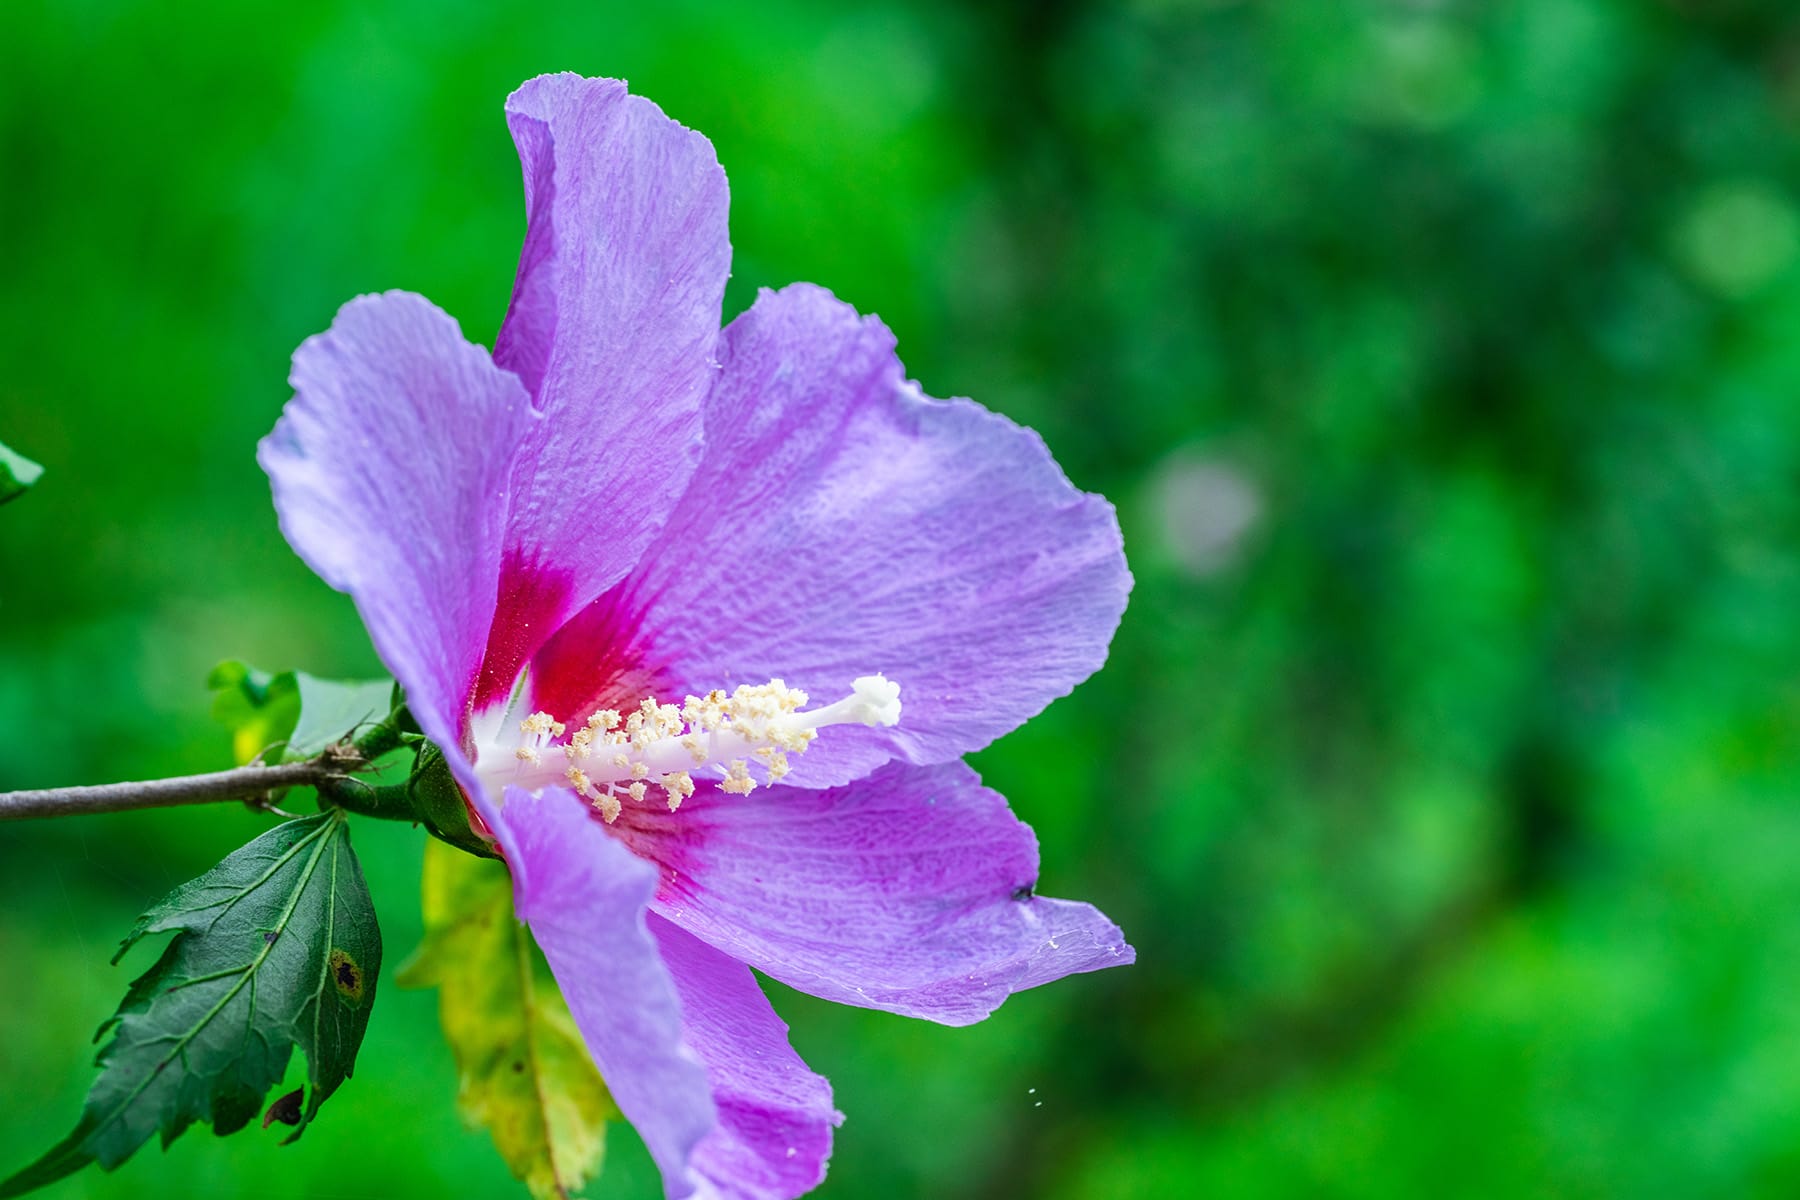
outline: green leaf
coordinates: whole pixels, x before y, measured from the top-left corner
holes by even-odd
[[[302,672],[294,672],[299,698],[299,718],[288,740],[284,758],[295,760],[314,757],[327,747],[387,718],[394,686],[391,680],[357,681],[336,681],[317,678]]]
[[[441,1023],[460,1070],[459,1109],[470,1125],[486,1127],[513,1174],[540,1200],[577,1191],[598,1172],[603,1153],[604,1125],[618,1114],[540,951],[513,914],[510,875],[501,863],[472,858],[436,842],[427,843],[423,882],[425,941],[397,978],[403,987],[438,986]]]
[[[261,757],[266,761],[297,761],[314,757],[326,748],[357,733],[361,728],[388,720],[394,707],[395,691],[391,681],[339,681],[323,679],[293,670],[271,675],[237,660],[226,660],[213,669],[207,683],[215,693],[212,715],[232,733],[234,757],[243,764]]]
[[[382,948],[376,919],[342,812],[332,811],[278,826],[236,851],[204,876],[180,886],[142,916],[121,945],[119,956],[148,933],[176,933],[154,966],[131,984],[124,1002],[95,1036],[113,1035],[97,1056],[101,1070],[73,1132],[40,1160],[0,1184],[0,1200],[34,1190],[93,1162],[112,1170],[158,1132],[165,1147],[197,1120],[210,1121],[221,1136],[246,1126],[284,1075],[296,1044],[306,1055],[308,1095],[288,1142],[300,1136],[321,1105],[351,1073],[374,1002]]]
[[[0,505],[20,496],[34,484],[42,474],[43,468],[38,464],[24,457],[0,442]]]

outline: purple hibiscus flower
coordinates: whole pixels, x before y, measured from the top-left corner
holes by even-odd
[[[1101,665],[1130,587],[1112,507],[1071,487],[1036,435],[969,402],[929,400],[905,378],[889,331],[810,285],[769,292],[721,332],[719,311],[729,267],[726,182],[709,143],[615,81],[560,75],[531,80],[507,101],[507,118],[522,161],[529,222],[511,305],[491,357],[427,300],[401,291],[356,299],[294,355],[293,398],[259,452],[288,541],[329,584],[350,594],[424,733],[438,745],[512,871],[517,911],[542,947],[614,1098],[660,1165],[669,1196],[794,1197],[822,1179],[837,1114],[827,1082],[802,1064],[749,968],[817,996],[958,1025],[982,1019],[1013,991],[1134,958],[1119,929],[1091,906],[1038,896],[1035,837],[959,758],[1019,725]]]

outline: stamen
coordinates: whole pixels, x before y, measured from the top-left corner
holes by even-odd
[[[615,822],[622,813],[622,804],[610,788],[593,799],[593,807],[601,813],[604,821],[608,824]]]
[[[662,777],[659,782],[665,789],[668,795],[668,807],[671,812],[676,811],[684,799],[693,794],[695,786],[690,775],[686,772],[673,772]]]
[[[818,709],[806,710],[808,695],[776,678],[760,686],[739,686],[730,695],[715,689],[703,697],[688,695],[680,706],[647,697],[625,717],[610,709],[596,711],[562,743],[552,746],[568,729],[549,712],[535,712],[520,723],[520,737],[511,768],[491,767],[495,784],[536,788],[562,781],[593,804],[609,824],[622,815],[621,791],[635,803],[644,803],[651,785],[663,788],[671,812],[696,791],[691,769],[713,761],[726,764],[718,788],[734,795],[750,795],[760,783],[750,772],[757,766],[772,785],[791,772],[789,755],[803,753],[825,727],[843,724],[894,725],[900,718],[899,686],[879,674],[854,679],[850,695]],[[559,773],[543,764],[544,750],[560,749],[566,767]]]
[[[749,795],[756,786],[755,780],[750,777],[746,761],[738,758],[730,763],[725,780],[720,785],[721,790],[730,793],[742,795]]]

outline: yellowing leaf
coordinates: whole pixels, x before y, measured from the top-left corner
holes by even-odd
[[[397,977],[402,986],[439,988],[441,1023],[460,1070],[459,1107],[466,1121],[486,1128],[513,1173],[541,1200],[578,1190],[598,1171],[603,1151],[604,1124],[617,1113],[541,953],[512,911],[510,877],[503,863],[467,855],[442,842],[427,841],[423,876],[424,944]]]

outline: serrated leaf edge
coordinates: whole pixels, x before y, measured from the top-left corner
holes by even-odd
[[[156,1078],[247,984],[253,986],[257,974],[286,928],[332,836],[341,828],[344,818],[341,812],[335,810],[310,819],[319,821],[318,828],[297,841],[250,887],[243,890],[239,895],[248,895],[270,878],[275,870],[291,861],[303,847],[317,841],[311,859],[303,870],[274,929],[275,939],[267,939],[250,964],[241,970],[242,980],[231,988],[175,1045],[137,1087],[106,1116],[91,1127],[89,1134],[104,1128],[119,1117]],[[234,971],[222,971],[176,985],[183,987],[229,975]],[[127,945],[151,929],[147,927],[128,936]],[[226,902],[227,910],[238,897]],[[218,920],[216,915],[209,926]]]
[[[178,1040],[152,1071],[104,1116],[92,1121],[82,1120],[71,1133],[30,1164],[0,1181],[0,1197],[19,1196],[65,1177],[97,1159],[85,1149],[91,1138],[122,1116],[170,1062],[174,1061],[246,985],[254,987],[256,976],[286,929],[318,866],[320,858],[346,824],[345,813],[336,809],[292,823],[317,825],[288,847],[254,883],[223,903],[225,912],[239,898],[250,895],[311,844],[313,854],[289,896],[271,937],[247,966],[181,982],[179,988],[241,972],[243,978]],[[161,902],[142,915],[112,960],[115,964],[135,942],[151,931],[160,932],[150,915],[162,908]],[[284,1144],[299,1136],[321,1104],[316,1083],[316,1065],[307,1054],[308,1079],[312,1096],[300,1125]],[[123,1016],[140,979],[132,985],[119,1011],[102,1023],[95,1040],[114,1027]],[[333,855],[333,875],[330,902],[331,923],[335,924],[337,855]],[[181,929],[162,957],[192,930]],[[315,1046],[323,1007],[322,1003],[315,1014]],[[207,923],[208,930],[223,915],[223,911]],[[328,982],[321,973],[319,984],[321,991]]]

